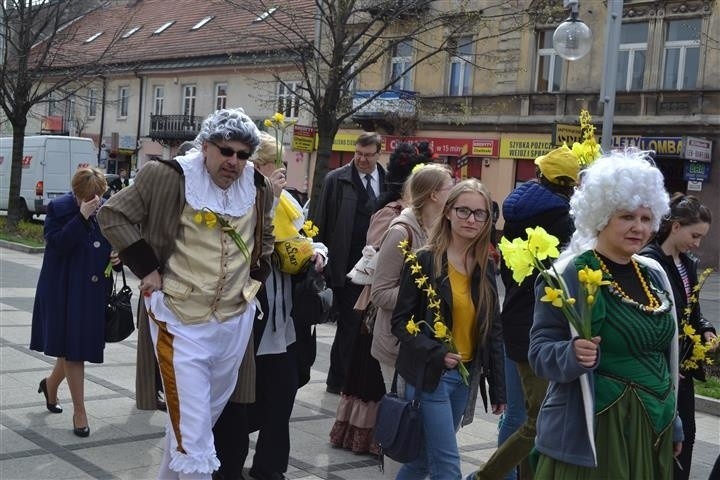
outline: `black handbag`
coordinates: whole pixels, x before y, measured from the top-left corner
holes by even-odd
[[[117,282],[117,274],[116,272],[112,295],[109,296],[105,311],[105,342],[111,343],[125,340],[135,330],[134,320],[131,303],[132,292],[131,288],[127,286],[124,268],[122,274],[123,285],[119,292],[116,288]]]
[[[327,322],[329,318],[331,309],[333,302],[333,291],[327,287],[325,279],[323,275],[315,270],[314,266],[311,262],[306,268],[302,277],[294,284],[292,315],[294,320],[303,325],[313,325]]]
[[[419,394],[422,388],[424,373],[424,368],[420,368],[414,398],[410,400],[397,397],[397,372],[395,373],[390,392],[384,395],[379,404],[374,431],[374,438],[380,449],[381,465],[383,455],[401,463],[407,463],[417,459],[420,454],[423,443],[423,430]]]

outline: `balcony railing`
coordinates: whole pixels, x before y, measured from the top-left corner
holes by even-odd
[[[174,141],[182,141],[194,139],[200,130],[203,118],[199,116],[177,115],[151,115],[149,136],[154,140],[161,142]]]
[[[382,93],[368,103],[362,106],[358,111],[353,114],[353,119],[364,119],[368,118],[375,119],[383,118],[387,115],[391,113],[400,117],[411,117],[415,116],[417,112],[416,99],[416,92],[403,90],[390,90]],[[353,99],[353,108],[357,108],[378,92],[377,91],[365,90],[363,91],[355,91]]]

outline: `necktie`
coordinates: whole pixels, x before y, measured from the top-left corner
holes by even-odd
[[[372,178],[371,174],[367,174],[365,175],[366,183],[366,188],[368,195],[369,199],[372,201],[376,200],[376,195],[372,187]]]

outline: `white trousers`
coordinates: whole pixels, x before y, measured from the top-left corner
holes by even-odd
[[[165,453],[158,475],[158,479],[211,479],[211,475],[220,465],[215,452],[212,428],[235,388],[239,367],[251,334],[255,311],[255,305],[251,303],[243,314],[219,324],[213,316],[208,323],[193,325],[183,325],[172,311],[165,306],[163,292],[156,292],[145,300],[149,318],[150,330],[162,379],[168,415],[166,431]]]

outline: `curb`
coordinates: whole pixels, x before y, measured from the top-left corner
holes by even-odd
[[[695,410],[697,411],[716,416],[720,416],[720,400],[712,398],[699,395],[695,395]]]
[[[17,251],[25,253],[34,254],[44,253],[46,247],[33,247],[18,243],[4,240],[0,239],[0,247],[6,248]]]

